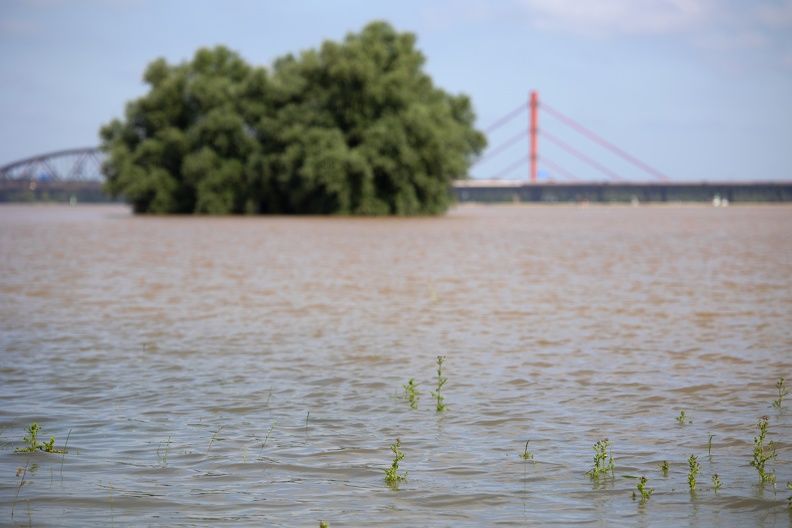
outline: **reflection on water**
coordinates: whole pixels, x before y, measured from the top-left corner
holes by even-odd
[[[785,483],[792,480],[792,398],[779,411],[771,406],[779,376],[792,381],[792,208],[785,207],[463,207],[442,218],[188,218],[132,217],[124,207],[42,207],[0,206],[0,340],[2,347],[0,398],[0,524],[94,526],[135,525],[315,526],[321,518],[332,526],[513,525],[788,525]],[[778,457],[767,465],[777,473],[778,488],[760,484],[751,462],[757,419],[768,414]],[[34,420],[62,447],[68,434],[68,456],[13,453]],[[616,477],[590,480],[595,442],[607,437],[612,444]],[[408,479],[394,491],[383,482],[395,439],[400,437]],[[446,413],[435,413],[436,358],[447,355],[443,368]],[[631,500],[638,480],[624,476],[646,476],[654,494],[645,502]],[[687,458],[700,457],[699,490],[688,491]],[[419,383],[418,410],[412,410],[401,387],[412,377]],[[528,439],[535,463],[519,457]],[[716,472],[724,486],[715,494],[709,479]],[[28,468],[24,487],[14,475],[19,467]],[[666,477],[659,466],[665,459],[671,464]],[[681,410],[692,424],[677,423]]]

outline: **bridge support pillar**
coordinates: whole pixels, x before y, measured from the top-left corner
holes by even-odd
[[[530,95],[530,100],[529,102],[530,108],[530,179],[531,183],[537,183],[538,142],[538,109],[539,103],[538,96],[538,92],[532,91]]]

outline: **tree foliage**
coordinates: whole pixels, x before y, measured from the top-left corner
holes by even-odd
[[[232,213],[319,214],[439,214],[449,206],[451,180],[466,178],[469,165],[485,146],[485,137],[473,127],[475,117],[467,95],[451,95],[435,87],[430,77],[422,71],[426,59],[416,48],[416,36],[397,32],[387,23],[374,21],[357,34],[349,34],[343,42],[326,41],[321,48],[279,58],[270,69],[249,66],[240,56],[224,47],[198,50],[192,61],[173,66],[160,58],[149,65],[143,78],[150,87],[148,94],[127,104],[125,120],[115,120],[101,129],[102,147],[109,155],[104,167],[108,192],[124,195],[137,212],[228,214]]]

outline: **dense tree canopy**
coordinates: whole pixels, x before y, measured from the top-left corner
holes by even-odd
[[[104,167],[108,192],[124,195],[137,212],[164,213],[439,214],[449,206],[451,180],[466,178],[469,165],[485,146],[485,137],[473,128],[474,115],[469,98],[463,95],[453,96],[435,87],[422,69],[425,58],[416,48],[414,34],[396,32],[388,23],[374,22],[340,43],[327,41],[318,49],[279,58],[270,69],[248,66],[241,57],[223,47],[199,50],[191,62],[170,66],[161,58],[148,65],[144,78],[150,89],[147,95],[127,104],[125,121],[115,120],[101,129],[102,147],[109,155]]]

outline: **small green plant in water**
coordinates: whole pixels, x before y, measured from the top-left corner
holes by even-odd
[[[329,523],[328,523],[324,521],[320,520],[319,523],[319,528],[328,528],[330,527]]]
[[[755,445],[753,455],[753,459],[750,465],[754,467],[759,474],[761,483],[768,482],[775,483],[775,473],[767,473],[765,469],[766,462],[778,457],[772,440],[765,447],[765,441],[769,420],[768,416],[764,416],[757,421],[757,425],[760,429],[760,435],[754,438]]]
[[[712,441],[713,437],[715,436],[714,434],[710,434],[709,436],[708,445],[708,456],[711,457]]]
[[[160,452],[162,441],[158,446],[157,452],[158,462],[164,466],[167,466],[167,458],[169,454],[171,441],[171,436],[169,436],[167,441],[165,450],[164,455],[160,458]]]
[[[385,479],[388,484],[396,484],[401,481],[405,481],[407,478],[407,472],[400,475],[398,474],[399,462],[404,458],[404,454],[400,450],[400,439],[397,438],[396,442],[390,446],[392,452],[394,453],[395,457],[390,468],[382,469],[385,473]]]
[[[534,455],[528,451],[528,445],[530,441],[530,438],[526,443],[525,445],[524,452],[519,455],[525,460],[534,460]]]
[[[405,389],[406,395],[412,409],[415,410],[418,408],[418,401],[420,392],[417,389],[418,384],[416,383],[414,378],[410,378],[406,385],[404,383],[403,388]]]
[[[695,491],[697,482],[696,478],[696,474],[700,472],[701,468],[700,464],[697,461],[697,456],[691,455],[688,461],[689,466],[690,470],[688,474],[688,478],[689,486],[691,491]]]
[[[66,441],[65,441],[63,450],[62,451],[61,466],[60,468],[61,478],[62,480],[63,463],[64,465],[65,455],[68,453],[67,448],[70,437],[72,430],[73,429],[70,429],[67,435]]]
[[[641,476],[637,485],[638,492],[640,493],[642,500],[646,500],[650,498],[651,495],[654,490],[646,487],[648,480],[645,476]],[[634,491],[632,496],[634,501],[636,498],[636,494]]]
[[[276,425],[278,425],[279,421],[280,420],[276,420],[269,429],[263,442],[262,441],[261,449],[259,454],[259,458],[261,458],[261,456],[271,434]]]
[[[787,509],[788,509],[792,510],[792,495],[790,495],[787,500],[788,500],[788,504]],[[787,488],[791,491],[792,491],[792,483],[788,482],[787,484]]]
[[[38,449],[43,449],[43,445],[38,441],[37,437],[42,428],[38,424],[34,422],[28,429],[28,436],[23,437],[23,441],[29,445],[23,448],[16,448],[15,451],[18,452],[33,452]]]
[[[429,283],[428,286],[430,298],[431,303],[437,303],[439,302],[439,298],[437,294],[436,289],[433,283]]]
[[[217,437],[220,432],[224,427],[225,426],[220,426],[215,432],[212,436],[209,442],[209,445],[207,451],[207,456],[211,449],[212,445],[215,441]]]
[[[602,440],[597,442],[593,447],[595,454],[593,458],[594,466],[587,474],[592,478],[597,478],[601,475],[610,471],[613,476],[614,466],[613,458],[608,450],[611,444],[608,438]]]
[[[662,471],[664,476],[667,476],[669,469],[670,466],[668,461],[664,461],[660,464],[658,464]]]
[[[681,412],[680,416],[676,418],[676,420],[679,424],[684,425],[685,423],[690,424],[694,423],[690,420],[686,422],[686,416],[685,411],[681,411]]]
[[[722,482],[719,478],[718,474],[714,474],[711,479],[714,489],[715,493],[716,492],[722,487]]]
[[[779,396],[777,400],[773,401],[772,406],[780,409],[782,405],[783,398],[789,394],[787,388],[785,384],[785,380],[782,376],[775,385],[778,391]]]
[[[39,450],[49,453],[67,454],[67,450],[59,450],[54,448],[55,436],[53,435],[48,442],[38,442],[38,435],[42,428],[34,421],[28,429],[28,436],[23,437],[23,441],[29,445],[26,447],[14,449],[17,452],[32,452]]]
[[[443,404],[445,397],[440,394],[441,389],[448,379],[442,376],[442,365],[447,357],[443,356],[437,356],[437,363],[438,367],[437,371],[438,379],[438,385],[436,391],[430,391],[433,397],[437,399],[436,408],[437,412],[441,412],[449,408]]]

